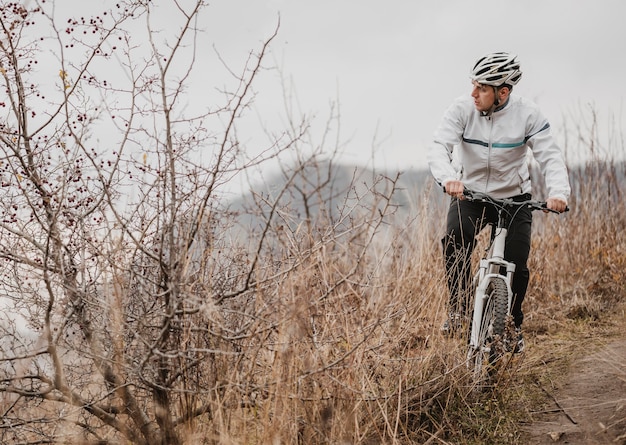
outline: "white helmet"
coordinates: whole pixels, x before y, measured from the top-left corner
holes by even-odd
[[[497,87],[504,85],[504,84],[512,86],[517,84],[521,78],[522,74],[519,63],[516,59],[516,56],[505,52],[497,52],[486,55],[477,60],[471,72],[471,79],[481,84]]]

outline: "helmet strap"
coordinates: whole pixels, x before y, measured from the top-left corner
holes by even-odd
[[[493,86],[494,92],[494,103],[492,107],[492,111],[491,111],[492,113],[494,109],[499,106],[500,103],[498,95],[499,91],[499,87]]]

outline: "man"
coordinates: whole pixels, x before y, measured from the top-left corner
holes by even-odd
[[[428,155],[429,167],[434,178],[452,198],[447,217],[447,227],[443,242],[447,281],[450,294],[449,305],[449,317],[441,329],[449,334],[458,325],[465,312],[472,275],[470,261],[475,242],[475,235],[489,223],[494,222],[497,216],[494,209],[484,203],[463,200],[463,188],[485,193],[496,198],[530,199],[531,185],[527,155],[530,150],[538,163],[545,180],[548,195],[547,204],[549,209],[561,212],[566,210],[570,189],[568,173],[561,151],[552,138],[549,123],[534,103],[510,93],[523,76],[516,56],[503,52],[496,52],[479,58],[471,71],[472,95],[459,98],[448,108],[434,136],[434,141]],[[517,265],[512,284],[513,300],[512,313],[518,337],[517,352],[522,352],[524,345],[521,330],[523,319],[522,305],[528,285],[529,275],[527,264],[530,248],[532,212],[524,207],[511,222],[505,248],[505,258]]]

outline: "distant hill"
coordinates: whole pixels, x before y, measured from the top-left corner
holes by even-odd
[[[427,190],[435,185],[429,170],[408,170],[401,172],[380,171],[354,166],[326,162],[312,165],[297,171],[286,169],[287,173],[271,175],[262,188],[256,187],[233,202],[230,208],[239,215],[239,222],[245,225],[254,224],[257,219],[267,215],[273,207],[287,221],[296,224],[304,220],[316,220],[321,217],[333,221],[345,214],[348,207],[352,206],[359,209],[371,209],[382,196],[388,196],[395,186],[390,203],[398,216],[407,214],[420,203]]]
[[[348,207],[365,210],[373,207],[380,196],[387,195],[396,180],[391,203],[395,210],[395,215],[400,218],[415,215],[418,207],[440,209],[448,201],[435,183],[428,169],[410,169],[400,172],[375,170],[349,165],[324,162],[297,170],[286,168],[284,173],[270,176],[263,187],[255,186],[255,190],[244,194],[231,203],[230,209],[238,215],[240,225],[260,224],[273,208],[275,217],[283,218],[284,223],[296,225],[307,220],[316,220],[321,217],[333,221],[345,215]],[[588,193],[608,193],[618,197],[626,184],[626,162],[592,161],[583,164],[569,167],[572,190],[572,202],[589,199]],[[531,176],[534,184],[533,193],[538,200],[547,198],[543,179],[535,163],[531,167]],[[591,183],[596,190],[589,190]]]

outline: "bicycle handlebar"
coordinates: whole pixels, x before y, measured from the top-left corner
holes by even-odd
[[[470,190],[466,188],[463,192],[464,197],[469,201],[487,202],[500,207],[513,206],[523,207],[525,206],[533,210],[539,210],[559,214],[560,212],[548,208],[546,202],[535,200],[515,201],[510,198],[501,199],[492,197],[484,193]],[[565,212],[569,211],[569,207],[566,207]]]

